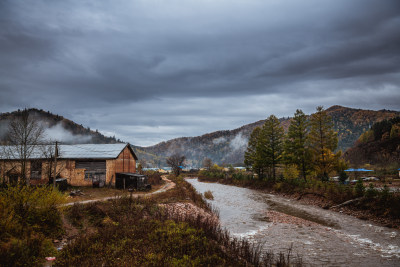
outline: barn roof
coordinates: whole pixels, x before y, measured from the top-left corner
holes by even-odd
[[[130,149],[135,159],[138,160],[133,150],[129,144],[121,143],[119,144],[88,144],[66,145],[59,145],[58,148],[59,154],[59,158],[66,159],[112,159],[117,158],[122,151],[127,147]],[[15,152],[16,147],[8,146],[3,146],[1,150],[0,157],[2,159],[17,159],[19,154]],[[44,151],[49,151],[49,145],[43,145],[35,147],[31,154],[30,159],[35,159],[46,158]]]

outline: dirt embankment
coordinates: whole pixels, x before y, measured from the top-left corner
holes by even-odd
[[[329,209],[337,212],[342,213],[358,218],[362,220],[368,220],[380,224],[380,225],[392,228],[400,229],[400,219],[381,217],[374,214],[368,210],[362,210],[357,208],[356,204],[346,205],[348,206],[334,207],[338,205],[328,200],[322,196],[314,194],[309,194],[302,196],[299,194],[286,194],[278,193],[274,191],[268,191],[268,193],[278,195],[298,201],[303,204],[316,206],[320,207],[324,209]]]

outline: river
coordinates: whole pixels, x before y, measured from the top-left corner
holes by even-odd
[[[377,225],[368,221],[364,221],[347,215],[313,206],[300,204],[299,202],[282,197],[254,190],[227,185],[200,182],[196,179],[187,179],[200,194],[210,190],[214,196],[214,200],[206,200],[219,210],[221,225],[227,229],[232,235],[246,239],[261,245],[265,251],[271,250],[275,252],[284,251],[292,246],[294,255],[300,254],[306,266],[400,266],[400,231]]]

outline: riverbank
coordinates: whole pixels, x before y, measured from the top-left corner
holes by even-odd
[[[208,191],[212,192],[214,199],[207,201],[219,210],[221,225],[229,230],[235,236],[246,238],[255,244],[262,246],[263,251],[273,250],[278,251],[286,251],[290,246],[292,255],[301,254],[304,266],[398,266],[400,262],[400,231],[380,226],[374,223],[361,220],[343,213],[321,208],[316,205],[309,205],[283,195],[271,194],[265,191],[215,183],[209,183],[201,182],[196,179],[186,179],[202,194]]]
[[[394,201],[388,201],[388,196],[382,196],[387,199],[382,199],[379,194],[383,195],[383,191],[378,191],[374,189],[373,194],[369,196],[367,193],[369,189],[363,189],[366,196],[359,198],[354,192],[356,187],[345,186],[328,183],[323,183],[318,181],[310,188],[306,188],[302,183],[298,188],[296,183],[284,183],[280,182],[274,183],[263,181],[242,179],[244,180],[226,179],[222,179],[200,176],[198,181],[207,182],[213,182],[258,190],[271,194],[279,195],[304,204],[316,206],[325,209],[330,209],[336,212],[343,213],[364,220],[374,222],[386,227],[400,229],[400,218],[387,210],[394,211],[398,210],[400,197],[400,193],[387,193],[395,196]],[[339,206],[344,202],[358,198],[358,200],[343,206]],[[388,207],[387,205],[393,205]]]
[[[356,205],[351,205],[339,207],[334,207],[338,204],[327,199],[317,195],[310,194],[303,196],[299,193],[289,194],[281,193],[269,190],[265,190],[264,192],[281,196],[285,197],[303,204],[310,205],[318,207],[325,209],[329,209],[336,212],[346,214],[357,218],[362,220],[369,221],[373,222],[385,227],[397,229],[400,229],[400,219],[384,217],[379,216],[367,210],[358,208]]]
[[[196,192],[192,186],[181,178],[171,177],[171,181],[175,186],[163,192],[136,197],[124,197],[88,203],[72,205],[65,210],[65,219],[69,226],[66,231],[74,234],[58,254],[56,262],[57,266],[100,266],[105,264],[109,266],[119,266],[123,265],[136,266],[262,266],[288,266],[285,253],[274,256],[273,252],[265,256],[261,254],[259,249],[251,245],[248,241],[233,237],[220,226],[218,216],[200,194]],[[303,266],[293,264],[289,266]]]

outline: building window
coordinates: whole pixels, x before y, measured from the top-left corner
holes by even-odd
[[[93,178],[93,172],[89,171],[86,171],[85,169],[85,180],[92,180]]]
[[[40,161],[31,161],[30,176],[31,179],[41,179],[42,177],[42,162]]]

